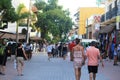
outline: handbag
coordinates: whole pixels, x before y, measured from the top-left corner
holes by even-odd
[[[83,58],[82,62],[82,66],[85,65],[85,60]]]

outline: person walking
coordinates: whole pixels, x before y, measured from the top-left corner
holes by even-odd
[[[50,43],[48,43],[47,48],[46,46],[47,50],[46,48],[48,56],[48,60],[50,61],[50,59],[52,56],[52,44]]]
[[[114,64],[112,65],[117,66],[118,65],[117,63],[117,59],[118,55],[117,57],[118,53],[118,47],[116,43],[114,51]]]
[[[0,47],[0,73],[1,75],[5,75],[6,65],[7,59],[7,55],[8,51],[6,47],[6,40],[4,39],[3,38],[0,42],[1,42]]]
[[[30,61],[31,58],[31,47],[29,43],[25,46],[25,48],[24,49],[27,56]]]
[[[96,73],[98,72],[98,68],[99,62],[98,64],[98,60],[99,58],[102,63],[102,67],[104,67],[103,60],[102,62],[102,57],[100,56],[100,52],[98,48],[94,47],[96,46],[96,42],[94,41],[91,42],[91,47],[86,50],[86,58],[88,58],[88,68],[89,76],[89,80],[96,80]]]
[[[74,41],[73,41],[70,43],[69,44],[70,56],[70,61],[73,61],[73,57],[72,48],[76,45]]]
[[[65,60],[68,52],[68,48],[66,43],[64,43],[62,49],[62,54],[63,60]]]
[[[83,65],[83,63],[85,59],[84,50],[83,46],[80,45],[80,39],[76,39],[76,46],[74,46],[72,50],[73,56],[73,60],[74,64],[75,74],[76,80],[80,80],[81,74],[81,69]]]
[[[17,62],[17,68],[18,76],[23,76],[23,72],[22,74],[23,71],[24,63],[24,57],[25,57],[27,61],[28,59],[22,46],[22,43],[18,43],[17,52],[16,56]]]
[[[58,47],[59,55],[59,57],[62,57],[62,51],[63,43],[61,42]]]

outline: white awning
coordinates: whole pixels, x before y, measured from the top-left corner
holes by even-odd
[[[114,28],[115,30],[116,24],[115,23],[110,25],[103,27],[102,26],[99,32],[100,33],[108,33],[112,31]]]

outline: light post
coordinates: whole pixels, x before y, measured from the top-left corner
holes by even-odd
[[[30,38],[29,29],[31,21],[31,0],[29,2],[29,14],[27,22],[27,30],[26,39],[26,43],[29,43],[29,36]]]

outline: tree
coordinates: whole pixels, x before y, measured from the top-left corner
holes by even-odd
[[[16,32],[17,36],[16,34],[16,40],[18,43],[18,28],[20,20],[24,19],[28,17],[29,13],[28,11],[26,12],[27,11],[23,12],[25,11],[21,9],[25,9],[25,8],[24,4],[20,4],[17,9],[17,11],[15,11],[14,6],[13,8],[11,1],[13,0],[0,0],[0,17],[1,21],[0,22],[4,21],[11,22],[15,22],[16,20],[17,25]]]
[[[16,11],[17,17],[18,15],[16,22],[17,23],[16,30],[16,42],[18,42],[18,29],[20,22],[20,20],[27,18],[29,18],[27,17],[31,14],[27,11],[23,12],[23,8],[24,10],[26,8],[24,4],[20,4],[17,9]]]
[[[59,1],[57,0],[48,0],[48,2],[46,3],[43,1],[37,1],[37,3],[35,3],[35,5],[38,9],[43,11],[43,13],[38,13],[37,15],[38,19],[39,20],[35,23],[36,27],[40,27],[41,33],[41,37],[44,38],[45,38],[46,35],[50,35],[48,34],[51,33],[53,37],[53,39],[59,39],[57,40],[61,39],[63,34],[64,34],[65,36],[72,27],[72,23],[73,25],[71,18],[69,16],[69,11],[67,10],[62,10],[62,6],[58,6],[57,2]],[[42,3],[43,3],[45,4],[43,5],[38,5]]]
[[[12,5],[11,0],[0,0],[0,23],[1,25],[0,26],[2,27],[2,23],[5,22],[15,22],[17,19],[17,13],[16,15],[15,10],[13,6]],[[3,28],[4,30],[4,27]]]
[[[37,8],[39,10],[44,10],[46,6],[46,3],[42,0],[36,0],[36,3],[34,4]]]
[[[12,5],[11,0],[0,0],[0,10],[1,16],[1,20],[5,20],[9,22],[13,22],[16,21],[17,17],[17,15],[16,15],[14,7]]]

